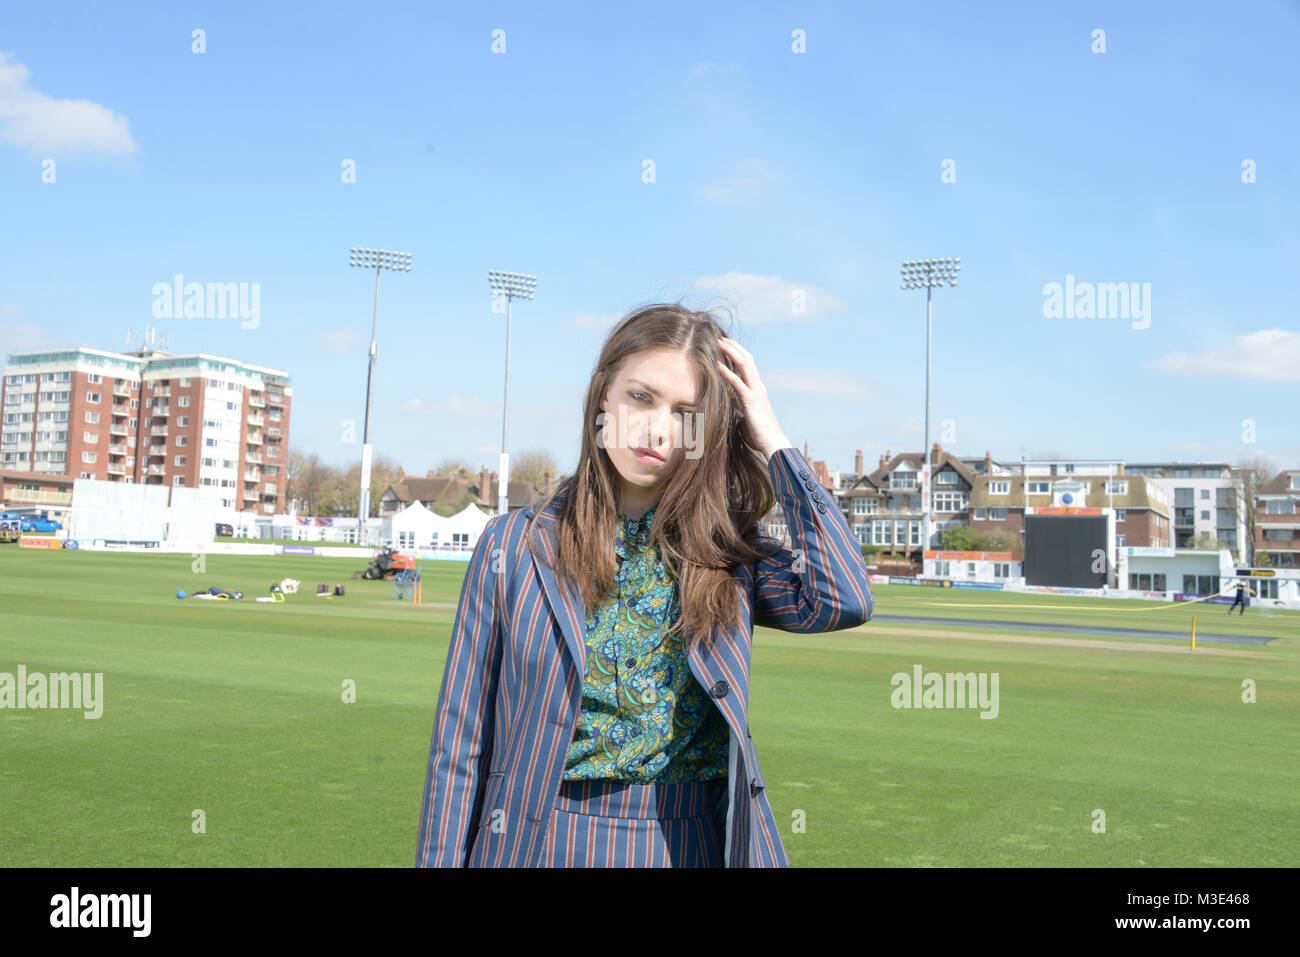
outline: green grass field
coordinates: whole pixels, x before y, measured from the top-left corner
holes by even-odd
[[[1300,614],[1254,610],[1229,620],[1222,606],[1197,606],[1198,630],[1272,636],[1268,646],[1205,644],[1184,651],[1192,606],[948,590],[920,595],[917,587],[875,585],[876,613],[1168,629],[1176,652],[1131,638],[1084,647],[1032,643],[1035,632],[1016,631],[1004,642],[994,630],[876,623],[817,637],[759,629],[754,652],[750,725],[778,822],[805,821],[806,830],[782,835],[794,866],[1295,866],[1300,842],[1300,677],[1296,671]],[[80,711],[1,710],[0,720],[0,866],[412,866],[434,708],[464,563],[427,563],[423,607],[392,601],[392,584],[350,579],[366,560],[207,555],[205,575],[191,571],[192,556],[0,549],[0,672],[104,672],[104,714],[88,721]],[[999,673],[999,715],[988,721],[977,710],[893,709],[891,675],[926,670]],[[301,580],[303,591],[282,603],[177,601],[174,592],[216,585],[259,596],[285,575]],[[323,600],[312,595],[316,582],[344,583],[346,598]],[[1255,682],[1257,703],[1242,703],[1242,682]],[[355,681],[356,704],[343,704],[343,682]],[[1092,832],[1095,809],[1106,814],[1106,834]],[[203,811],[207,833],[192,833],[193,812]]]

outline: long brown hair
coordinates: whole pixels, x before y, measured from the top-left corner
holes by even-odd
[[[565,496],[556,524],[554,572],[574,584],[589,611],[615,591],[618,471],[600,444],[600,403],[627,358],[645,351],[667,348],[684,353],[703,384],[694,406],[699,457],[681,457],[664,477],[649,541],[657,547],[666,571],[678,584],[681,613],[669,630],[686,635],[688,643],[710,639],[717,628],[741,623],[740,592],[730,570],[772,552],[775,541],[758,537],[757,521],[771,510],[775,499],[766,459],[743,441],[738,424],[740,404],[732,386],[717,369],[718,359],[736,370],[717,342],[727,333],[709,311],[692,311],[677,303],[656,303],[633,310],[612,329],[603,345],[584,399],[580,458],[576,472],[533,510],[537,515],[559,495]],[[539,562],[546,560],[530,529],[528,545]]]

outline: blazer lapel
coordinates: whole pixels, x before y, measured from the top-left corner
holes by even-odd
[[[560,627],[571,655],[580,675],[585,674],[586,662],[585,623],[586,611],[580,593],[567,581],[562,581],[551,567],[536,558],[525,545],[542,584],[545,597]],[[554,564],[556,555],[555,528],[566,493],[562,491],[541,511],[534,514],[534,518],[542,533],[539,537],[547,561]]]

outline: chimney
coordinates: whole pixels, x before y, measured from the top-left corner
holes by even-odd
[[[857,449],[855,454],[854,467],[854,472],[855,476],[859,476],[863,474],[863,453],[861,449]]]
[[[555,486],[553,469],[547,468],[544,472],[544,494],[548,496],[552,494]]]
[[[991,456],[990,452],[986,450],[984,469],[985,474],[991,474]]]
[[[1124,463],[1117,463],[1117,475],[1122,476],[1125,474],[1124,469]]]
[[[937,453],[942,451],[940,443],[934,441],[932,448],[933,452]]]
[[[805,441],[804,450],[803,449],[804,458],[808,459],[810,452],[809,446],[807,441]]]
[[[480,474],[479,493],[480,500],[486,502],[492,501],[494,497],[490,485],[490,474],[487,468],[483,467]]]

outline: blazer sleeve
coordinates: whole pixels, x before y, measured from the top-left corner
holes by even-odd
[[[814,470],[797,448],[776,450],[768,461],[773,489],[787,519],[792,549],[783,548],[755,562],[753,623],[798,633],[818,633],[854,627],[872,619],[874,601],[860,544],[835,500],[816,482]]]
[[[501,617],[497,599],[500,562],[498,516],[488,522],[470,558],[453,625],[435,717],[418,834],[416,867],[464,867],[467,861],[491,759],[501,648]]]

